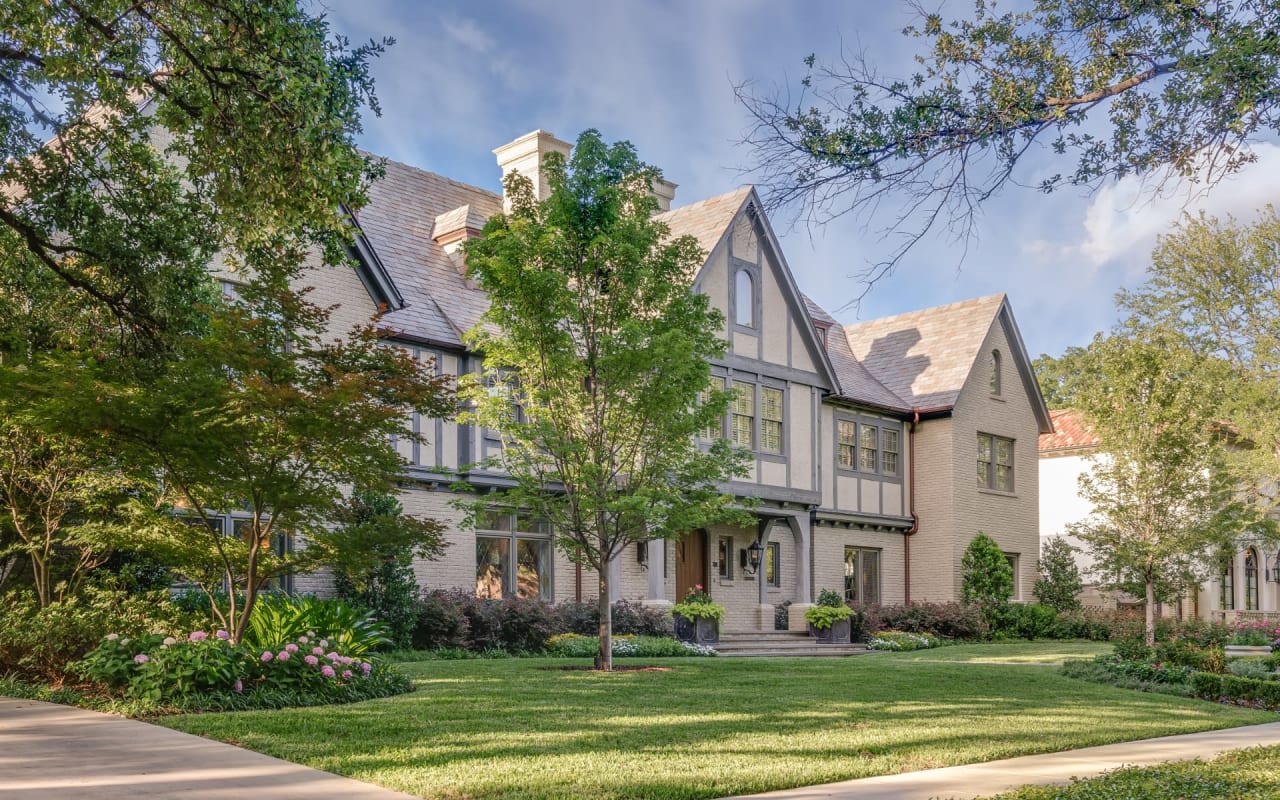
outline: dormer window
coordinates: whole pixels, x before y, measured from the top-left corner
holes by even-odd
[[[1002,392],[1002,362],[1000,350],[993,350],[991,353],[990,368],[990,394],[994,397],[999,397]]]
[[[739,269],[736,273],[734,279],[734,321],[736,325],[751,328],[756,328],[755,311],[755,281],[751,272],[745,269]]]
[[[820,346],[825,351],[828,347],[828,327],[824,324],[815,322],[813,327]]]

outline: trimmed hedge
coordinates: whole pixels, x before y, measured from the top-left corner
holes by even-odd
[[[1209,700],[1230,702],[1242,705],[1258,706],[1270,710],[1280,710],[1280,682],[1276,681],[1243,677],[1227,674],[1222,675],[1201,672],[1193,675],[1191,681],[1196,696]]]

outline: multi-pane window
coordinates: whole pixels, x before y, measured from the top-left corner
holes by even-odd
[[[754,386],[746,384],[735,384],[734,388],[735,396],[731,406],[730,429],[732,444],[739,447],[754,449],[754,436],[753,431],[755,418],[754,399]]]
[[[733,566],[732,559],[734,550],[732,537],[719,537],[717,557],[718,565],[718,574],[721,579],[733,579]]]
[[[704,440],[713,441],[723,437],[723,418],[712,423],[705,429],[699,432],[699,437]],[[712,376],[708,389],[699,392],[698,401],[700,405],[708,402],[712,391],[723,390],[726,380],[722,377]]]
[[[979,488],[993,489],[998,491],[1013,492],[1014,485],[1013,440],[988,434],[978,434],[977,483]]]
[[[780,559],[781,545],[777,542],[769,542],[766,547],[764,568],[765,576],[765,581],[768,586],[777,587],[781,587],[781,564]]]
[[[1235,608],[1234,603],[1234,565],[1232,559],[1224,561],[1220,584],[1220,608],[1224,610],[1232,610]]]
[[[855,468],[856,440],[856,423],[848,420],[837,420],[837,446],[838,466],[850,470]]]
[[[859,438],[859,469],[866,472],[876,472],[878,464],[879,438],[879,429],[874,426],[862,425]]]
[[[893,476],[898,475],[899,445],[899,431],[885,428],[882,432],[882,474]]]
[[[844,594],[846,602],[866,604],[878,604],[880,600],[880,551],[875,549],[852,547],[845,547],[845,579]]]
[[[1245,603],[1245,610],[1253,611],[1258,609],[1258,558],[1255,550],[1249,548],[1245,555],[1245,565],[1244,569],[1246,586]]]
[[[768,387],[761,387],[760,418],[760,449],[765,452],[776,453],[782,453],[783,411],[783,392],[779,389]]]
[[[476,543],[476,597],[492,599],[515,597],[529,599],[551,599],[551,573],[552,545],[550,537],[550,526],[546,523],[508,512],[495,511],[485,515],[477,522]]]

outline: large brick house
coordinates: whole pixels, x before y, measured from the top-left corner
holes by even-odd
[[[1037,436],[1052,429],[1007,299],[998,295],[844,327],[798,289],[757,194],[750,186],[673,209],[674,184],[654,187],[672,235],[694,235],[708,255],[690,285],[724,312],[729,353],[712,367],[715,377],[742,391],[717,432],[755,454],[749,477],[725,487],[740,496],[758,498],[757,526],[690,531],[679,540],[633,546],[614,563],[616,596],[655,605],[675,603],[693,584],[703,584],[727,610],[727,630],[772,630],[779,607],[804,608],[822,588],[840,591],[850,600],[887,603],[958,598],[961,552],[979,530],[994,536],[1016,567],[1018,598],[1029,595],[1038,555]],[[502,195],[391,161],[358,216],[357,269],[316,273],[316,301],[340,306],[336,326],[367,318],[383,305],[386,338],[450,375],[478,370],[478,359],[461,341],[485,309],[486,295],[465,279],[461,245],[504,208]],[[416,564],[419,585],[560,600],[589,598],[597,582],[554,548],[550,532],[517,515],[495,515],[487,530],[463,530],[448,487],[458,479],[480,486],[501,482],[502,476],[473,468],[499,444],[487,431],[447,420],[414,417],[410,423],[427,444],[399,443],[407,467],[401,498],[405,511],[447,521],[450,545],[441,560]],[[503,175],[515,169],[537,182],[540,156],[571,146],[538,130],[495,150]],[[764,559],[756,575],[743,568],[746,549],[759,539]],[[298,588],[317,588],[314,579],[298,578]],[[790,613],[790,626],[804,625],[800,613]]]

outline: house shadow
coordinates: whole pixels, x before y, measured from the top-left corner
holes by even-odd
[[[916,327],[908,328],[875,338],[861,363],[882,383],[909,403],[915,406],[918,396],[913,388],[917,379],[928,369],[932,362],[928,356],[923,354],[907,355],[911,350],[922,341],[922,335]]]

